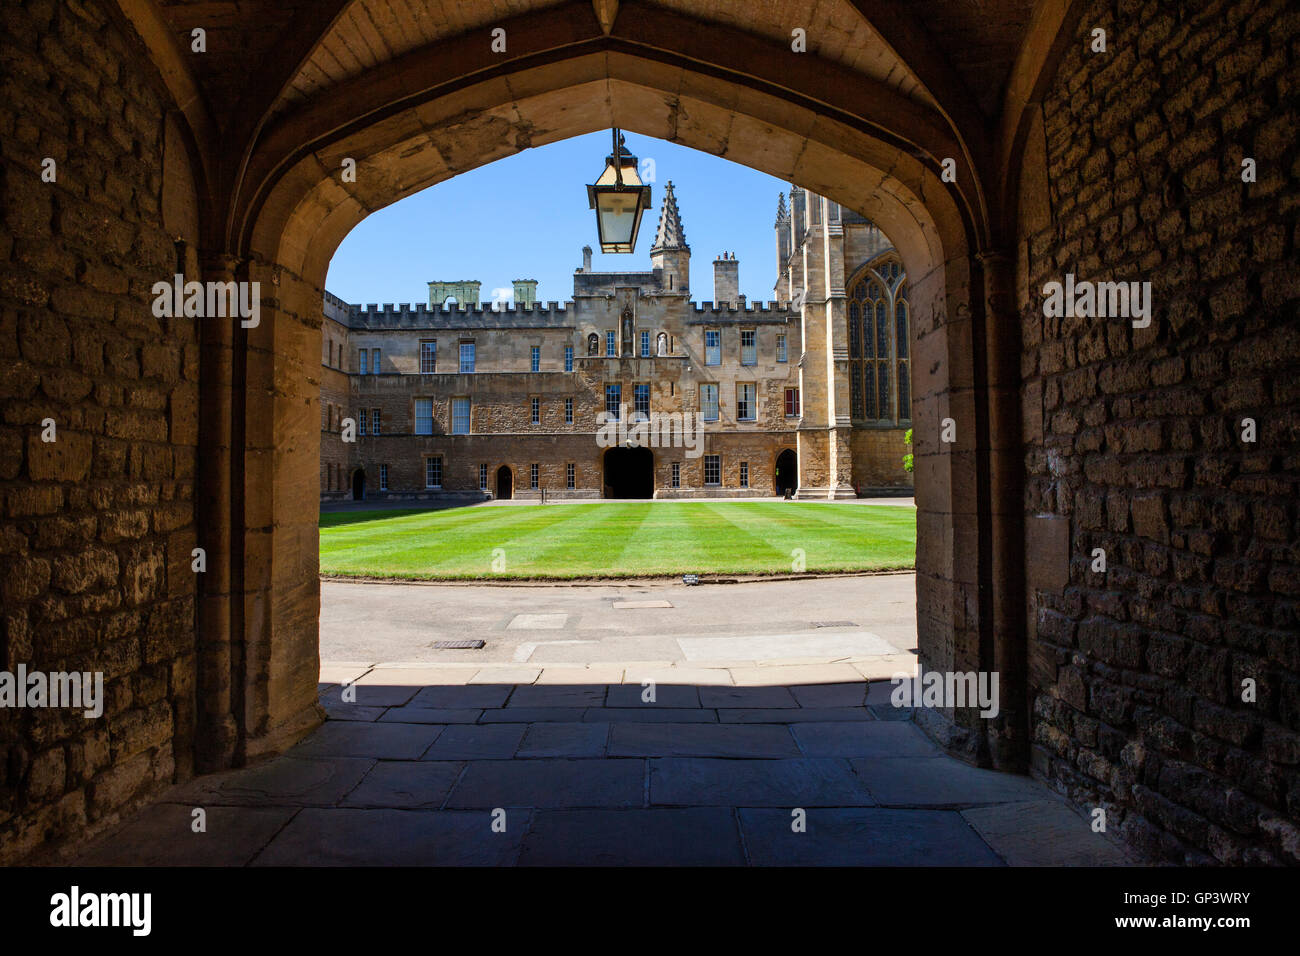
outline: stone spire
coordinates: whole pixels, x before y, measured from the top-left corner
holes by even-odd
[[[788,220],[789,215],[785,203],[785,196],[784,192],[779,192],[778,205],[776,220],[776,224],[778,225]]]
[[[679,249],[688,249],[673,189],[672,181],[668,181],[665,188],[664,198],[655,241],[651,250],[652,254],[658,250]]]

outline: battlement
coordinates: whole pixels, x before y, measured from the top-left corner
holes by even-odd
[[[740,305],[733,305],[727,302],[720,302],[705,301],[691,303],[694,311],[698,313],[706,312],[715,313],[735,313],[739,314],[754,313],[790,313],[797,312],[789,302],[772,301],[764,302],[745,302]]]
[[[348,307],[348,325],[353,329],[440,328],[488,327],[496,324],[525,327],[558,325],[558,321],[567,317],[569,303],[552,301],[544,303],[500,302],[457,303],[449,306],[430,306],[425,303],[352,305]]]

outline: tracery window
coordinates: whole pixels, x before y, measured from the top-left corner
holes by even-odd
[[[848,287],[849,376],[851,417],[855,420],[870,422],[906,422],[911,420],[910,318],[905,274],[897,258],[885,258],[862,270]]]

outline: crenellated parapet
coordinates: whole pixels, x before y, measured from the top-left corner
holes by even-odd
[[[693,310],[697,312],[750,314],[755,313],[786,313],[797,314],[798,310],[793,307],[791,303],[779,301],[757,302],[745,302],[739,306],[726,302],[720,302],[704,301],[691,303]]]
[[[385,329],[446,329],[504,327],[543,327],[564,325],[569,318],[569,303],[556,301],[528,303],[502,302],[453,303],[441,307],[422,304],[373,304],[349,306],[348,325],[354,329],[376,330]]]

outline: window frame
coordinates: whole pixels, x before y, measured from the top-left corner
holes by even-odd
[[[722,471],[720,454],[707,454],[703,456],[703,465],[704,485],[707,487],[720,487],[722,483],[721,479]],[[716,480],[710,481],[709,477],[711,469],[716,476]],[[712,463],[712,470],[709,464]]]
[[[736,410],[737,421],[752,422],[757,420],[757,388],[755,382],[736,382]],[[742,397],[742,390],[748,390],[748,397]]]
[[[740,365],[745,366],[757,366],[757,328],[742,329],[740,331]],[[750,340],[750,344],[746,346],[745,342],[747,335]]]
[[[721,365],[721,328],[704,328],[704,337],[705,366],[708,367]],[[712,346],[709,342],[711,336],[716,340]]]
[[[451,434],[457,435],[462,434],[470,434],[472,430],[472,404],[469,396],[453,396],[451,400]],[[458,426],[458,413],[457,406],[459,402],[464,402],[464,429],[460,430]]]
[[[418,435],[434,435],[434,399],[418,397],[414,399],[413,418],[414,422],[413,427],[413,434]],[[428,431],[421,430],[421,420],[420,409],[422,403],[426,403],[429,411],[427,418],[428,424]]]
[[[699,403],[700,413],[704,422],[720,422],[720,395],[718,383],[700,383]],[[712,390],[712,404],[707,404],[705,398],[706,390]],[[708,411],[711,407],[713,416],[710,417]]]

